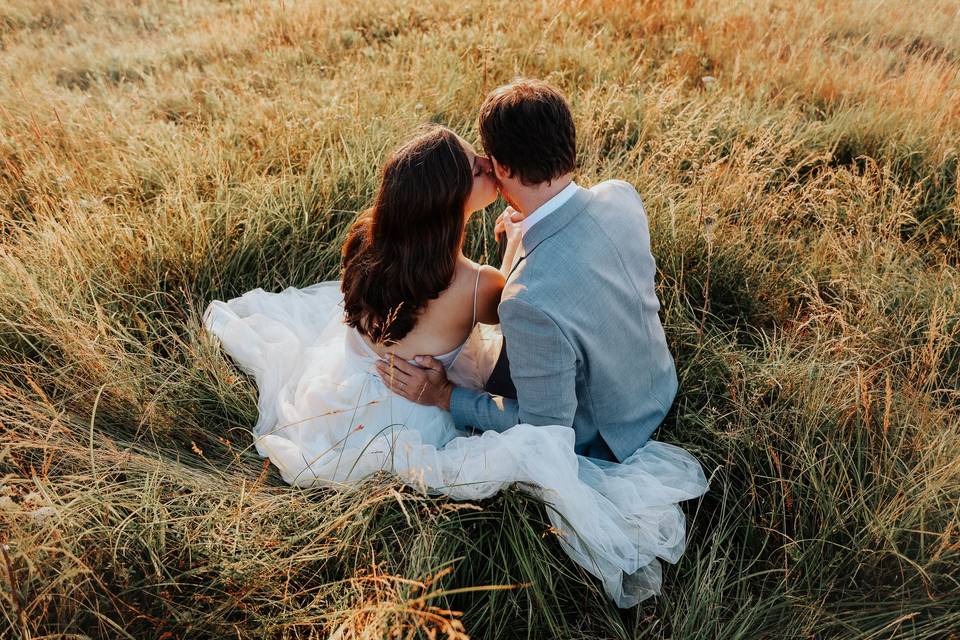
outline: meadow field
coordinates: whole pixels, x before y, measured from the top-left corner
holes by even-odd
[[[0,638],[457,638],[960,638],[960,0],[694,0],[523,2],[504,0],[3,0],[0,17]],[[520,75],[546,78],[568,94],[578,127],[578,183],[621,177],[636,186],[648,209],[662,319],[678,368],[679,396],[655,438],[690,449],[712,480],[704,498],[686,503],[689,545],[679,564],[665,566],[663,594],[626,611],[609,604],[595,579],[568,560],[550,530],[544,505],[515,488],[477,504],[426,497],[383,474],[344,493],[289,488],[252,447],[257,388],[200,328],[205,305],[260,287],[273,291],[338,277],[340,242],[355,213],[370,202],[384,155],[421,121],[441,121],[477,144],[476,113],[485,92]],[[495,262],[492,224],[501,202],[468,231],[472,257]]]

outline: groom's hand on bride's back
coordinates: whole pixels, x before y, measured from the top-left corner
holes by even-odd
[[[454,386],[448,379],[442,363],[431,356],[419,356],[415,358],[419,366],[411,364],[401,357],[389,353],[377,365],[380,376],[386,386],[395,393],[415,403],[438,407],[450,410],[450,399]]]

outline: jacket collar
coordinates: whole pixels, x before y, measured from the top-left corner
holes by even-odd
[[[575,193],[562,205],[534,225],[522,236],[521,243],[525,256],[530,254],[539,244],[562,229],[574,219],[586,206],[592,196],[589,190],[577,185]]]

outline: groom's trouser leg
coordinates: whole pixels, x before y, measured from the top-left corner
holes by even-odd
[[[605,460],[613,462],[620,462],[605,441],[600,433],[597,433],[594,439],[588,443],[583,443],[575,447],[575,453],[591,458]]]
[[[490,375],[484,388],[487,392],[504,397],[516,399],[517,393],[511,378],[508,358],[504,340],[502,344],[500,354],[493,370]]]

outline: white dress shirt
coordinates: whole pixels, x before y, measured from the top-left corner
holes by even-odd
[[[573,196],[577,189],[577,184],[572,180],[567,186],[552,197],[520,221],[522,232],[525,235],[531,227],[564,204],[569,198]]]

